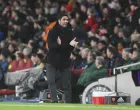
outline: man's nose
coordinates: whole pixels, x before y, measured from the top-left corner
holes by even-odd
[[[65,20],[65,23],[68,23],[68,20]]]

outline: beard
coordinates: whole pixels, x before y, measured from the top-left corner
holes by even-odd
[[[65,24],[61,26],[65,28],[66,26],[67,28],[67,24]]]

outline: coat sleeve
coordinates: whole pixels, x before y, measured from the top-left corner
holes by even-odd
[[[52,49],[50,50],[55,49],[61,48],[60,47],[60,46],[57,42],[57,37],[53,31],[51,30],[50,29],[48,36],[48,45],[49,49]],[[55,38],[56,38],[56,39],[55,40]]]

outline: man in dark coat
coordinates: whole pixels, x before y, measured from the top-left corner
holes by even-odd
[[[106,66],[108,70],[109,76],[112,76],[113,74],[113,68],[120,66],[122,66],[122,60],[123,62],[121,55],[117,52],[116,48],[112,47],[108,47],[107,50],[106,54],[107,54],[108,59],[106,61]]]
[[[71,24],[70,26],[68,19],[69,21],[68,15],[64,13],[60,13],[58,17],[58,22],[54,25],[53,29],[49,31],[48,38],[48,46],[49,50],[47,62],[47,72],[48,84],[51,95],[52,102],[58,102],[56,90],[56,75],[58,79],[58,75],[59,77],[59,82],[61,78],[61,85],[63,85],[59,87],[64,90],[65,99],[65,103],[70,103],[71,101],[71,75],[69,67],[70,67],[70,55],[73,49],[73,45],[74,47],[77,43],[78,42],[74,42],[73,38]],[[72,43],[71,45],[69,44]]]

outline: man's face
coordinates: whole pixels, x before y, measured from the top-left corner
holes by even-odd
[[[120,38],[124,37],[123,36],[123,32],[118,32],[119,39]]]
[[[91,45],[91,47],[96,47],[97,45],[97,43],[96,42],[92,40],[90,43]]]
[[[131,58],[134,60],[137,59],[137,52],[134,51]]]
[[[114,34],[117,34],[118,32],[118,27],[114,27]]]
[[[90,53],[88,53],[87,60],[88,64],[93,62],[93,59]]]
[[[2,54],[0,54],[0,60],[1,62],[4,58]]]
[[[105,47],[102,43],[98,43],[98,49],[100,50],[104,48]]]
[[[10,44],[8,48],[10,52],[13,52],[14,50],[13,46],[11,45]]]
[[[36,57],[35,56],[31,56],[31,59],[33,63],[36,61]]]
[[[118,48],[117,46],[118,50],[122,50],[123,49],[123,45],[120,43],[118,43]]]
[[[111,57],[111,53],[107,48],[107,57],[110,58]]]
[[[95,63],[95,64],[97,68],[99,64],[97,59],[96,58]]]
[[[63,27],[67,27],[69,20],[70,19],[66,16],[63,16],[59,21],[58,19],[59,24]]]
[[[71,20],[70,23],[73,28],[77,27],[76,26],[75,20]]]
[[[122,56],[123,57],[121,58],[126,59],[126,53],[123,49]]]
[[[84,50],[81,51],[81,56],[83,59],[87,58],[88,54],[89,53]]]
[[[36,64],[39,60],[39,59],[36,55],[35,60]]]

